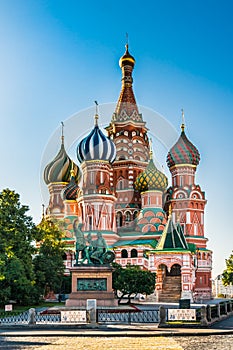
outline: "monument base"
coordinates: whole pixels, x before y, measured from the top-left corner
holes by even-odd
[[[66,307],[86,307],[87,299],[96,299],[97,306],[104,306],[108,307],[113,306],[118,306],[118,301],[115,297],[112,287],[112,267],[104,265],[94,266],[85,265],[81,265],[70,268],[70,270],[72,277],[72,291],[69,297],[66,301]]]

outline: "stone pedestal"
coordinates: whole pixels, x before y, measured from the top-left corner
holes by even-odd
[[[119,302],[115,298],[114,293],[112,287],[112,267],[103,265],[97,266],[82,265],[70,268],[72,277],[72,291],[69,297],[66,301],[66,306],[86,307],[86,303],[87,299],[96,299],[97,303],[97,307],[100,306],[117,306]]]

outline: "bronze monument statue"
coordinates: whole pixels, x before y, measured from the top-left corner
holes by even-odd
[[[83,264],[86,260],[88,265],[99,265],[110,264],[115,258],[114,252],[108,249],[105,239],[102,236],[101,232],[97,233],[97,240],[93,240],[90,232],[85,240],[84,234],[81,230],[82,224],[78,223],[78,220],[74,220],[73,227],[75,233],[76,241],[76,265]],[[79,259],[80,251],[82,258],[79,263]]]

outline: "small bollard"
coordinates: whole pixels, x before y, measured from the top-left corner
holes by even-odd
[[[227,302],[224,302],[225,315],[226,313],[226,316],[228,312],[227,307]]]
[[[229,312],[231,313],[233,311],[232,302],[230,300],[229,307],[230,311]]]
[[[160,306],[159,309],[159,316],[160,320],[159,321],[159,325],[163,325],[166,324],[166,309],[162,306]]]
[[[91,315],[90,310],[87,310],[86,313],[86,317],[87,323],[91,323]]]
[[[220,304],[221,303],[217,304],[217,318],[220,318],[221,316],[221,309]]]
[[[202,306],[201,309],[201,322],[200,320],[201,325],[206,326],[204,325],[208,325],[207,317],[206,306]]]
[[[29,309],[28,324],[36,324],[35,313],[35,308],[31,308]]]
[[[208,304],[206,308],[207,318],[208,322],[211,322],[211,306],[209,305]]]

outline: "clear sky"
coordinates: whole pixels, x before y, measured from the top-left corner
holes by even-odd
[[[185,0],[127,1],[30,0],[0,0],[0,137],[1,173],[0,190],[7,187],[20,193],[22,203],[29,205],[34,221],[38,223],[41,217],[41,207],[43,200],[40,189],[41,160],[48,143],[61,121],[69,120],[70,116],[93,105],[94,99],[103,104],[117,101],[121,85],[121,72],[117,62],[124,52],[125,32],[129,33],[130,52],[136,59],[134,74],[134,89],[138,104],[158,112],[180,132],[181,108],[185,110],[187,136],[198,148],[201,154],[201,161],[197,171],[197,181],[205,192],[208,202],[206,208],[206,235],[209,239],[209,246],[214,252],[214,277],[224,269],[225,263],[233,248],[231,216],[233,207],[231,195],[233,164],[232,160],[233,140],[233,29],[232,21],[233,3],[229,0],[220,0],[190,1]],[[86,123],[81,119],[76,131],[78,138]],[[158,158],[166,168],[166,152]],[[58,138],[52,159],[60,146]],[[150,131],[156,135],[156,128]],[[111,113],[106,117],[110,121]],[[65,133],[66,140],[70,137]]]

